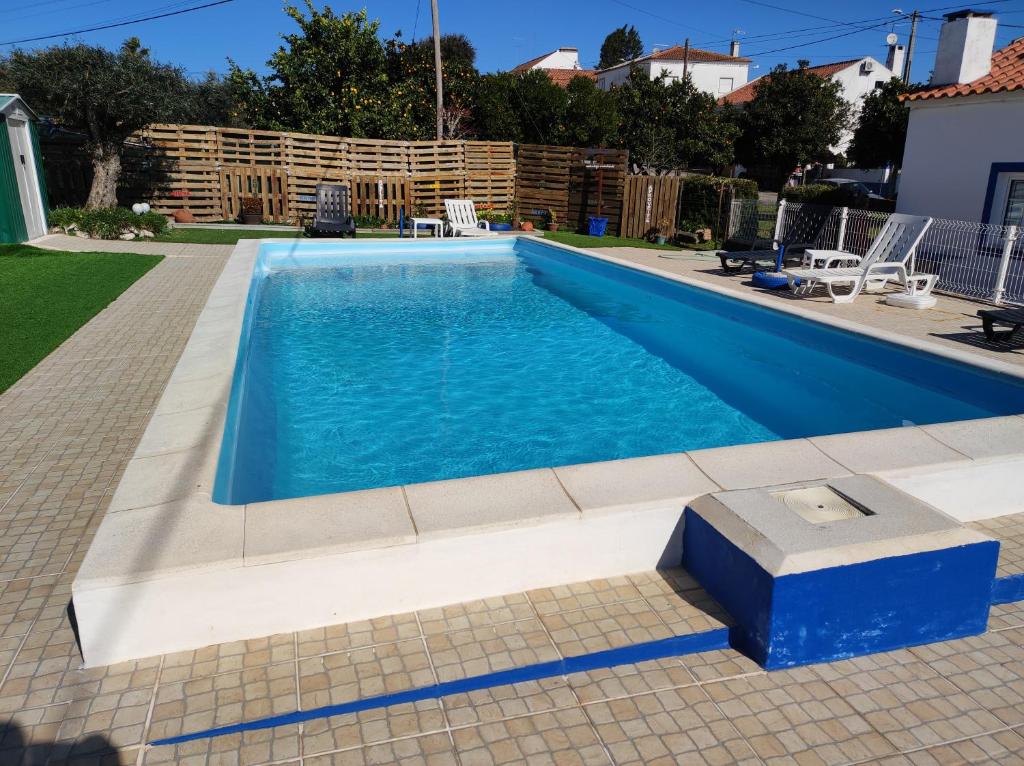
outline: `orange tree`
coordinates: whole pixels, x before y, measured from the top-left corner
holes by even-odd
[[[337,15],[328,5],[320,12],[310,0],[305,0],[305,10],[286,4],[284,11],[299,27],[299,31],[283,36],[284,43],[267,62],[270,75],[262,77],[231,62],[228,79],[236,95],[236,119],[255,127],[334,135],[375,138],[406,138],[414,134],[412,105],[403,92],[388,81],[386,51],[378,35],[380,21],[370,21],[365,10]]]

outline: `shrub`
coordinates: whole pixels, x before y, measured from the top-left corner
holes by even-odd
[[[50,226],[59,227],[67,231],[73,230],[83,232],[91,237],[105,239],[116,239],[127,233],[137,233],[143,229],[155,235],[159,235],[165,232],[168,226],[166,217],[154,212],[138,215],[126,208],[117,207],[97,209],[73,208],[57,208],[51,211],[49,217]]]
[[[847,205],[855,201],[856,195],[852,189],[848,190],[834,185],[822,184],[808,184],[801,186],[788,186],[783,188],[780,195],[782,199],[792,202],[809,203],[833,205]]]
[[[696,229],[710,228],[716,237],[728,220],[730,202],[734,199],[756,199],[758,195],[758,186],[753,180],[710,176],[688,176],[683,181],[680,197],[680,216]]]
[[[353,216],[353,220],[358,228],[382,228],[384,224],[384,220],[380,216],[359,214]]]

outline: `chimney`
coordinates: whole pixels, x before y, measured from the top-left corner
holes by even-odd
[[[968,83],[990,73],[997,23],[990,13],[966,9],[945,15],[945,21],[941,29],[935,63],[930,84],[937,85]]]
[[[886,67],[892,72],[894,77],[898,78],[902,78],[905,61],[905,46],[901,44],[895,43],[888,46],[888,53],[886,61]]]
[[[730,41],[730,51],[729,55],[733,57],[739,57],[740,53],[740,44],[738,40],[734,39]]]

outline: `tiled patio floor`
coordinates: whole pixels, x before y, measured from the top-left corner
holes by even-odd
[[[682,571],[653,573],[536,591],[360,623],[239,642],[83,671],[66,611],[73,575],[224,260],[216,254],[201,258],[168,258],[0,398],[0,720],[7,720],[0,738],[0,763],[361,764],[572,764],[883,763],[887,764],[1024,763],[1024,605],[993,609],[992,632],[969,639],[770,674],[730,649],[522,683],[175,746],[145,748],[151,739],[330,704],[721,625],[724,615]],[[1006,540],[1000,573],[1022,572],[1023,514],[985,523],[987,531]]]

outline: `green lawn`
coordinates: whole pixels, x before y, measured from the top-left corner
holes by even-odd
[[[230,228],[172,228],[165,234],[160,236],[156,241],[195,244],[235,244],[241,239],[286,238],[304,237],[302,230],[298,229],[288,231],[255,229],[250,230]],[[397,237],[397,230],[381,231],[359,230],[356,238],[374,238]]]
[[[550,232],[545,231],[544,238],[574,247],[585,248],[616,247],[633,247],[677,251],[681,248],[671,245],[659,245],[646,240],[613,236],[607,235],[603,237],[594,237],[587,235],[564,231]]]
[[[23,245],[0,245],[0,348],[0,392],[5,390],[160,261],[163,256],[103,253],[70,253],[45,250]]]

